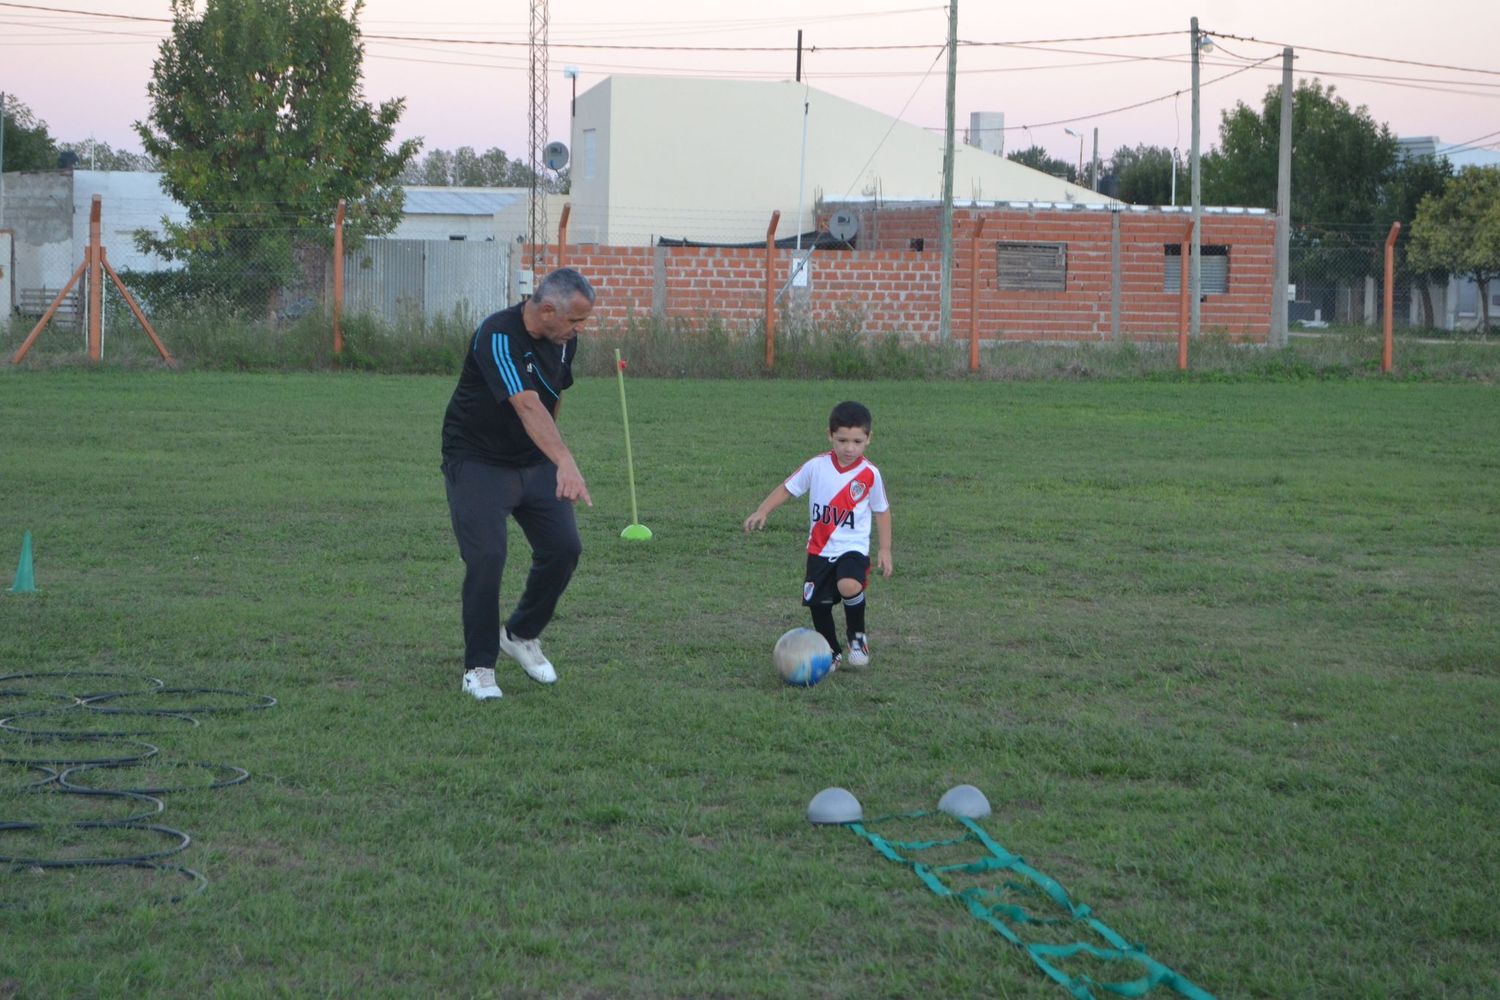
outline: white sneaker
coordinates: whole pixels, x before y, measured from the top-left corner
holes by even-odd
[[[544,684],[556,683],[557,675],[553,666],[542,652],[538,639],[521,639],[510,634],[507,628],[501,628],[499,643],[501,651],[517,661],[531,679]]]
[[[847,663],[850,668],[861,668],[867,666],[871,660],[866,634],[861,631],[850,638]]]
[[[494,669],[485,668],[476,668],[468,671],[464,674],[462,687],[464,692],[479,700],[496,699],[502,697],[502,692],[496,682]]]

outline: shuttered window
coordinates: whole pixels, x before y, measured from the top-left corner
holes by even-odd
[[[996,243],[997,255],[997,288],[1003,290],[1066,290],[1067,244],[1000,241]]]
[[[1226,294],[1228,290],[1229,258],[1229,245],[1201,245],[1201,294]],[[1181,247],[1177,244],[1164,244],[1164,292],[1179,295],[1181,287]]]

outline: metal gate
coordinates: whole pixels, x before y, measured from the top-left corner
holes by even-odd
[[[370,315],[393,324],[405,321],[451,318],[470,326],[508,304],[509,245],[493,241],[466,241],[368,238],[347,256],[345,270],[345,310],[351,315]]]

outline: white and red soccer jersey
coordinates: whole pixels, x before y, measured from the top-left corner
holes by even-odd
[[[882,476],[877,468],[864,458],[847,468],[840,467],[831,450],[808,460],[783,483],[785,488],[794,498],[806,494],[809,499],[810,528],[807,553],[833,559],[848,552],[869,553],[872,514],[888,511],[889,507]]]

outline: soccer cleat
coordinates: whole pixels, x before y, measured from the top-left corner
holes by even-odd
[[[520,664],[530,678],[544,684],[556,683],[557,675],[552,664],[541,651],[538,639],[521,639],[510,634],[508,628],[501,628],[499,644],[501,650]]]
[[[869,646],[865,633],[859,632],[850,638],[848,658],[848,666],[852,668],[860,668],[868,665],[870,658]]]
[[[830,674],[839,670],[845,661],[842,653],[834,653],[828,671]]]
[[[467,671],[463,676],[463,691],[478,700],[496,699],[502,697],[502,692],[496,683],[494,670],[489,668],[477,668]]]

